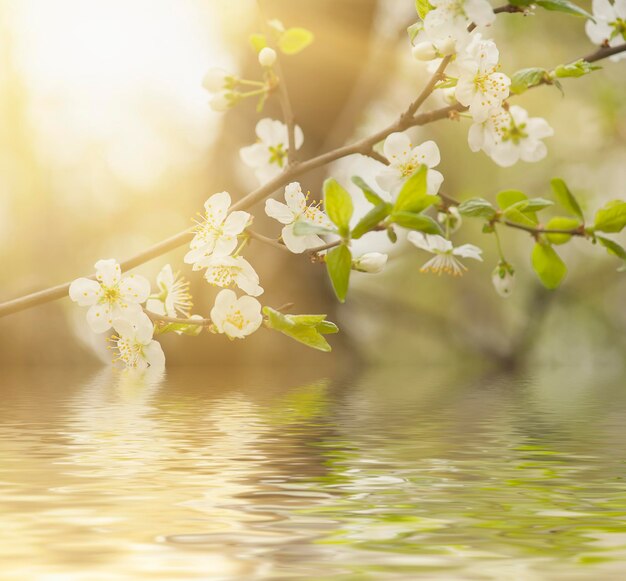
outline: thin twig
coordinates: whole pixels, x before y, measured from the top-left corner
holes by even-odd
[[[288,248],[277,240],[266,236],[251,230],[247,228],[246,233],[253,239],[265,244],[281,250],[288,251]]]
[[[207,327],[213,324],[212,319],[200,318],[182,318],[172,317],[161,315],[156,314],[144,309],[144,311],[151,320],[160,322],[169,323],[191,325]]]

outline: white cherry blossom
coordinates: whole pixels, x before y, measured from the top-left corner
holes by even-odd
[[[104,333],[112,327],[114,319],[133,319],[142,314],[141,304],[145,302],[150,294],[150,282],[142,276],[132,274],[122,277],[120,265],[113,259],[103,259],[95,263],[96,279],[80,278],[72,282],[69,289],[69,297],[80,306],[89,306],[87,313],[87,321],[91,329],[96,333]]]
[[[281,235],[284,243],[291,252],[298,254],[321,245],[325,242],[315,234],[300,236],[295,235],[293,231],[296,221],[306,221],[327,228],[334,227],[326,215],[316,204],[307,205],[307,198],[304,194],[298,182],[292,182],[286,186],[284,195],[286,204],[273,199],[267,199],[265,207],[265,211],[268,216],[275,219],[284,225]]]
[[[501,297],[506,298],[512,294],[515,280],[515,272],[512,266],[506,262],[500,261],[492,273],[492,282],[496,291]]]
[[[419,271],[425,273],[429,271],[440,275],[444,273],[456,276],[461,276],[467,269],[456,257],[471,258],[477,260],[482,261],[482,250],[476,246],[469,244],[465,244],[455,248],[450,241],[439,235],[426,235],[420,232],[413,231],[408,234],[408,240],[418,248],[436,255],[425,263]]]
[[[279,121],[265,118],[259,121],[256,126],[257,143],[244,147],[240,151],[240,155],[243,162],[254,170],[255,174],[261,183],[265,183],[280,174],[287,164],[288,150],[288,130],[286,125]],[[303,142],[303,134],[300,127],[296,125],[294,134],[296,150],[300,148]]]
[[[406,179],[415,173],[421,165],[425,165],[429,168],[427,172],[427,192],[433,195],[437,193],[443,181],[443,176],[439,171],[432,169],[440,163],[440,153],[437,144],[433,141],[427,141],[414,147],[409,137],[404,133],[397,132],[389,135],[384,142],[383,149],[384,155],[389,162],[389,166],[385,167],[376,178],[378,186],[394,195],[398,193]]]
[[[507,110],[501,107],[490,111],[485,122],[473,124],[468,133],[468,142],[471,150],[475,152],[482,150],[498,165],[502,167],[512,166],[520,160],[528,162],[535,162],[545,158],[548,149],[541,139],[552,136],[554,131],[544,118],[529,118],[527,111],[518,106],[512,106]]]
[[[229,213],[231,198],[228,192],[221,192],[211,196],[204,204],[205,212],[196,229],[196,233],[190,245],[190,251],[184,256],[184,261],[189,264],[195,264],[214,253],[221,255],[229,255],[234,251],[237,245],[237,238],[251,222],[251,217],[249,213],[242,211],[236,211]]]
[[[122,361],[127,367],[144,369],[149,366],[155,368],[163,368],[165,364],[165,357],[161,345],[153,339],[154,326],[148,316],[143,313],[132,321],[125,319],[115,319],[113,324],[116,334],[111,339],[119,354],[115,361]]]
[[[431,4],[434,8],[427,13],[424,19],[424,29],[434,45],[441,49],[442,44],[453,42],[458,51],[466,44],[470,36],[467,29],[470,23],[474,23],[478,26],[487,26],[495,22],[495,14],[488,0],[431,0]]]
[[[259,276],[249,262],[240,256],[230,256],[210,255],[210,256],[198,262],[195,266],[206,269],[204,276],[208,283],[212,285],[225,288],[234,284],[247,294],[253,296],[257,296],[263,293],[263,288],[259,286]]]
[[[236,292],[226,289],[219,292],[216,298],[215,304],[210,313],[211,318],[218,332],[226,334],[230,339],[239,338],[244,338],[257,330],[260,326],[262,322],[261,305],[256,299],[250,296],[244,296],[237,298]]]
[[[593,16],[595,20],[586,20],[585,29],[588,36],[593,43],[601,46],[606,43],[610,46],[613,47],[626,42],[626,0],[615,0],[613,4],[608,0],[593,0],[592,4]],[[610,57],[610,60],[617,61],[626,58],[626,53],[619,53]]]
[[[494,42],[490,40],[482,40],[478,33],[462,54],[457,59],[451,69],[453,74],[457,75],[458,79],[455,91],[455,96],[459,103],[469,108],[469,112],[475,122],[479,123],[486,120],[491,109],[499,107],[504,100],[508,97],[511,81],[509,77],[498,71],[499,52]]]
[[[184,280],[178,273],[174,273],[170,264],[166,264],[161,270],[156,278],[158,293],[154,294],[147,300],[146,305],[147,310],[156,314],[164,316],[175,317],[179,315],[185,318],[189,317],[192,304],[191,296],[189,292],[189,282]]]

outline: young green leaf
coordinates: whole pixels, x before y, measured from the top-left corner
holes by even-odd
[[[352,263],[352,256],[349,248],[344,244],[330,250],[325,256],[325,260],[328,274],[337,297],[340,302],[345,302],[349,285]]]
[[[434,8],[430,3],[429,0],[415,0],[415,6],[418,16],[423,20],[428,13]]]
[[[459,205],[458,210],[461,215],[469,217],[478,217],[490,220],[496,216],[496,210],[490,202],[481,198],[474,198],[465,201]]]
[[[398,195],[398,197],[394,205],[394,212],[419,212],[426,208],[425,204],[429,205],[433,202],[428,203],[428,198],[438,198],[435,196],[427,196],[427,166],[421,165],[419,169],[404,183]]]
[[[546,229],[561,230],[574,230],[580,226],[579,220],[569,217],[552,217],[546,225]],[[572,235],[570,234],[549,234],[545,234],[550,243],[557,245],[565,244],[571,239]]]
[[[279,49],[285,54],[292,55],[299,53],[311,44],[314,40],[314,36],[312,32],[304,28],[298,27],[286,29],[279,37],[278,42]]]
[[[313,234],[320,235],[337,234],[338,232],[333,229],[327,228],[304,219],[299,218],[294,222],[293,233],[297,236],[305,236]]]
[[[619,233],[626,225],[626,202],[619,200],[613,200],[597,211],[593,228],[594,230],[608,233]]]
[[[252,47],[257,53],[267,46],[267,42],[266,38],[263,34],[255,33],[250,35],[249,40]]]
[[[577,16],[581,16],[593,20],[592,16],[586,11],[568,0],[534,0],[532,3],[550,11],[557,11]]]
[[[549,72],[545,69],[536,67],[519,70],[512,75],[511,80],[510,91],[515,94],[520,94],[524,92],[528,89],[546,82],[551,82],[551,78]]]
[[[411,45],[417,37],[419,33],[423,30],[423,21],[418,21],[407,27],[407,32]]]
[[[574,77],[580,77],[602,68],[602,67],[592,64],[582,58],[572,63],[559,65],[553,71],[552,75],[559,78]]]
[[[551,180],[551,188],[558,202],[567,210],[576,216],[582,221],[584,222],[584,215],[578,202],[563,180],[559,178],[555,178]]]
[[[341,235],[345,237],[349,234],[349,225],[353,212],[353,203],[350,195],[334,178],[329,178],[325,180],[323,188],[324,194],[324,208],[329,218],[338,228]]]
[[[608,253],[614,255],[622,260],[622,265],[618,269],[619,272],[626,272],[626,250],[620,245],[614,241],[610,239],[600,236],[596,236],[596,238],[600,244],[606,248]]]
[[[375,206],[378,206],[385,203],[385,200],[378,195],[361,177],[357,176],[352,176],[351,181],[361,189],[368,202]]]
[[[528,200],[528,198],[523,192],[516,190],[505,190],[500,192],[496,196],[496,200],[500,208],[504,210],[511,206],[520,202]]]
[[[391,209],[391,204],[383,202],[383,203],[371,209],[357,224],[352,231],[351,236],[354,239],[358,239],[368,232],[369,232],[387,217]]]
[[[263,308],[263,313],[267,318],[265,322],[265,326],[278,331],[310,347],[326,352],[331,351],[331,347],[322,335],[327,334],[338,333],[338,328],[334,323],[325,320],[326,315],[286,315],[267,306]]]
[[[423,232],[427,234],[442,234],[442,230],[439,224],[429,216],[422,214],[410,212],[394,212],[390,216],[390,221],[404,228]]]
[[[534,246],[531,257],[532,266],[544,286],[551,290],[556,289],[560,284],[564,278],[567,272],[566,266],[561,259],[548,242],[543,241],[539,241]]]
[[[542,198],[530,198],[525,205],[522,211],[526,213],[531,212],[536,212],[551,206],[554,205],[553,201]]]

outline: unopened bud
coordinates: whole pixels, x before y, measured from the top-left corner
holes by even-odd
[[[223,91],[216,94],[210,99],[209,104],[212,110],[216,112],[224,112],[232,106],[233,102],[230,97],[231,93]]]
[[[203,79],[202,86],[208,91],[214,93],[221,91],[225,88],[226,80],[229,75],[225,70],[217,67],[215,67],[208,70]]]
[[[506,298],[512,294],[515,280],[515,273],[513,268],[510,264],[500,261],[492,273],[492,283],[497,293],[502,297]]]
[[[437,52],[435,48],[432,43],[428,42],[421,42],[412,47],[412,51],[413,57],[417,60],[423,61],[427,61],[434,60],[437,56]]]
[[[373,252],[362,255],[353,262],[353,268],[358,271],[369,273],[380,273],[384,268],[387,262],[388,258],[387,254],[376,252]]]
[[[275,50],[269,47],[265,47],[259,52],[258,57],[259,63],[264,67],[269,67],[273,66],[276,61],[277,55]]]

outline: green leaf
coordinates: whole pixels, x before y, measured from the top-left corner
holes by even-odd
[[[561,65],[558,65],[553,71],[552,75],[559,78],[574,77],[580,77],[602,68],[602,67],[592,64],[583,59],[580,59],[575,62]]]
[[[535,244],[532,252],[531,259],[532,265],[540,280],[545,287],[551,290],[556,289],[560,284],[564,278],[567,272],[566,266],[550,244],[544,241],[540,241]]]
[[[383,203],[371,209],[358,223],[352,231],[351,237],[354,239],[358,239],[374,228],[388,216],[392,205],[384,202]]]
[[[533,220],[532,214],[528,214],[524,213],[515,207],[512,207],[507,209],[503,212],[503,216],[508,220],[519,224],[531,227],[535,227],[538,222],[535,217]]]
[[[410,41],[413,45],[414,40],[423,29],[423,21],[419,21],[407,27],[407,33]]]
[[[394,205],[394,212],[400,212],[404,211],[413,212],[419,212],[435,202],[429,202],[427,198],[438,198],[435,196],[427,196],[427,174],[428,168],[424,165],[420,165],[420,167],[403,185],[398,195],[398,197]]]
[[[352,258],[350,250],[344,243],[328,252],[325,256],[325,260],[328,274],[337,297],[340,302],[345,302],[349,285],[352,263]]]
[[[568,0],[535,0],[531,3],[550,11],[557,11],[577,16],[581,16],[593,20],[593,17],[586,11]]]
[[[429,216],[422,214],[410,212],[394,212],[390,216],[390,221],[404,228],[420,231],[429,234],[442,234],[441,226]]]
[[[542,198],[530,198],[525,205],[522,211],[526,213],[531,212],[536,212],[551,206],[555,204],[553,201]]]
[[[569,217],[552,217],[546,225],[546,229],[565,230],[572,230],[577,228],[581,225],[578,219]],[[567,243],[571,239],[572,235],[570,234],[553,234],[547,233],[546,237],[552,244],[559,245]]]
[[[351,181],[361,189],[368,202],[375,206],[378,206],[382,204],[386,203],[384,199],[371,188],[361,177],[357,176],[352,176]]]
[[[326,334],[337,333],[338,329],[334,323],[325,320],[326,315],[286,315],[267,306],[263,308],[263,313],[267,318],[265,322],[266,327],[276,330],[310,347],[326,352],[331,351],[331,347],[322,335]]]
[[[417,13],[422,20],[423,20],[428,13],[434,8],[428,0],[415,0],[415,5]]]
[[[606,248],[608,253],[620,258],[623,262],[622,266],[617,270],[621,272],[626,272],[626,250],[616,242],[610,239],[600,236],[596,236],[596,238],[600,244]]]
[[[331,220],[338,228],[341,235],[345,237],[349,234],[349,223],[353,213],[353,203],[350,195],[334,178],[329,178],[325,180],[323,188],[324,194],[324,209]]]
[[[551,78],[549,73],[545,68],[533,67],[519,70],[511,76],[511,80],[510,91],[515,94],[520,94],[524,92],[528,89],[546,82],[550,82]]]
[[[284,54],[291,55],[299,53],[311,44],[314,39],[313,33],[307,29],[299,27],[294,27],[286,30],[279,36],[278,43],[279,48]]]
[[[522,201],[528,200],[528,198],[523,192],[516,190],[505,190],[498,193],[496,197],[496,200],[500,208],[504,210],[509,207]]]
[[[551,187],[554,194],[559,203],[567,210],[578,217],[582,221],[584,222],[584,216],[580,206],[576,199],[562,179],[558,178],[551,179]]]
[[[255,33],[250,35],[249,41],[252,47],[257,53],[267,46],[267,42],[266,38],[263,34]]]
[[[294,222],[293,233],[297,236],[305,236],[313,234],[320,235],[337,234],[336,230],[324,227],[305,219],[299,218]]]
[[[626,225],[626,202],[619,200],[613,200],[607,204],[596,213],[593,229],[599,231],[609,233],[616,233],[621,231]]]
[[[497,212],[493,205],[487,200],[480,198],[474,198],[465,201],[459,205],[458,209],[461,215],[469,217],[478,217],[490,220],[494,218]]]

